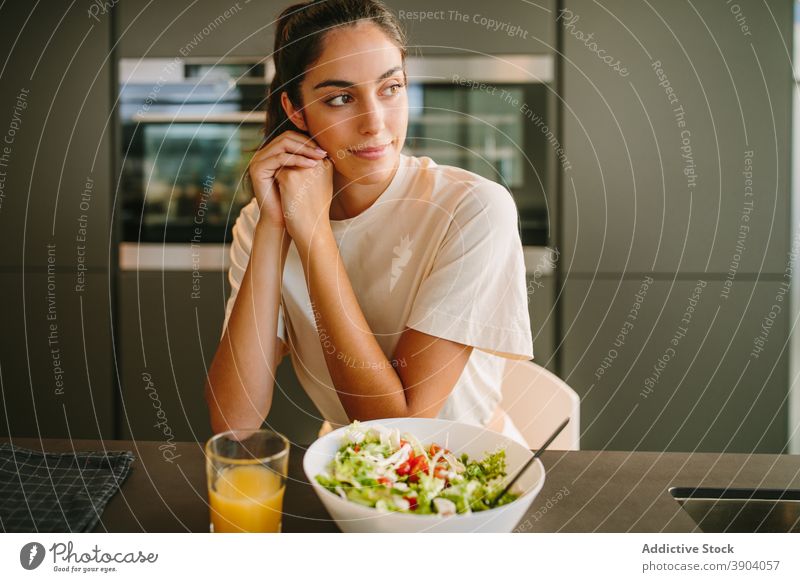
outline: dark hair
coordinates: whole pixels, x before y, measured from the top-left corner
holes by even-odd
[[[300,85],[309,66],[319,58],[322,52],[325,32],[341,26],[353,25],[362,20],[369,20],[382,29],[401,51],[403,66],[407,55],[405,33],[392,12],[379,0],[314,0],[288,6],[277,19],[273,56],[275,72],[267,98],[263,146],[282,132],[291,129],[298,130],[288,118],[281,104],[281,93],[285,90],[295,107],[303,106]]]

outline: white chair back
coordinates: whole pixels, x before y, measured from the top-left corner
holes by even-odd
[[[554,450],[579,450],[580,434],[580,399],[576,392],[557,376],[545,368],[531,361],[513,360],[507,359],[501,388],[503,396],[501,405],[533,450],[539,448],[566,417],[570,417],[570,422],[548,448]]]

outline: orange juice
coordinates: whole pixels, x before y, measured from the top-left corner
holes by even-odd
[[[215,485],[209,492],[209,499],[211,507],[211,519],[215,533],[246,532],[279,532],[281,527],[282,505],[285,488],[282,484],[280,475],[260,465],[231,466],[222,470],[217,478]]]

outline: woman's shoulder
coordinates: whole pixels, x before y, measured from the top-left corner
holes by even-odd
[[[413,170],[413,179],[418,181],[415,192],[428,191],[437,204],[449,208],[455,213],[464,213],[472,215],[478,212],[488,212],[507,216],[512,215],[516,218],[517,210],[513,197],[508,188],[499,183],[466,169],[456,166],[439,164],[427,156],[409,156],[408,164]]]

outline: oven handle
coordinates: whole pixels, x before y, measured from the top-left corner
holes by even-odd
[[[223,243],[205,243],[194,245],[190,243],[150,243],[122,242],[119,246],[119,268],[123,271],[225,271],[230,265],[230,245]],[[553,274],[558,257],[557,251],[544,246],[523,246],[523,253],[527,274],[537,276],[549,276]]]
[[[130,122],[147,123],[251,123],[264,124],[266,112],[258,112],[235,111],[229,112],[216,113],[209,115],[201,114],[149,113],[136,114],[130,118]]]

